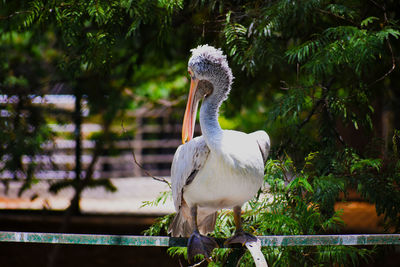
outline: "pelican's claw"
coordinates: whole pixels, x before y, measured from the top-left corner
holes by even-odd
[[[227,239],[224,243],[225,246],[229,246],[229,245],[238,243],[243,245],[243,246],[248,242],[257,242],[257,238],[254,236],[248,233],[243,231],[244,230],[240,230],[235,232],[234,236],[231,237]]]
[[[209,261],[211,260],[211,254],[214,248],[218,248],[218,245],[214,239],[210,237],[202,235],[197,231],[195,231],[190,237],[188,241],[188,245],[187,250],[188,260],[190,264],[192,263],[195,256],[199,254],[200,254],[204,255],[206,260]]]

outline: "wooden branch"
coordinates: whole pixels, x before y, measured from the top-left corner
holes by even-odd
[[[389,40],[389,38],[386,39],[389,50],[391,54],[392,64],[392,65],[391,69],[378,79],[374,81],[374,82],[367,86],[369,87],[384,79],[390,74],[393,72],[396,66],[396,61],[391,44]]]
[[[378,82],[384,79],[390,74],[393,72],[396,66],[396,62],[394,54],[389,38],[386,39],[386,40],[390,53],[391,53],[392,65],[391,69],[387,72],[381,77],[369,85],[368,86],[368,87],[373,85]],[[370,0],[370,2],[371,2],[378,7],[383,11],[384,21],[384,25],[387,25],[389,22],[387,15],[386,7],[385,4],[382,6],[381,6],[376,2],[374,0]]]
[[[310,112],[307,116],[301,123],[296,126],[297,133],[299,133],[302,128],[309,122],[311,118],[315,113],[321,104],[324,103],[325,99],[325,93],[313,106]],[[284,143],[280,145],[278,151],[277,149],[277,154],[280,154],[282,150],[282,148],[287,146],[288,144],[292,142],[292,138],[288,138]]]
[[[9,19],[17,15],[27,13],[31,13],[31,11],[17,11],[7,16],[0,16],[0,19],[4,20]]]
[[[325,14],[333,16],[339,19],[343,20],[352,24],[352,25],[356,25],[356,23],[355,23],[351,20],[348,19],[343,16],[340,16],[331,12],[329,12],[329,11],[318,8],[317,9],[318,11]]]
[[[332,128],[334,132],[336,137],[342,145],[346,145],[346,144],[343,138],[340,134],[337,129],[334,125],[335,125],[335,121],[330,111],[329,106],[328,100],[326,98],[325,103],[325,105],[324,106],[330,121],[331,121]]]
[[[147,176],[151,177],[155,180],[166,183],[169,187],[170,188],[171,188],[171,184],[165,178],[161,177],[156,177],[154,176],[148,171],[137,161],[135,153],[133,148],[131,148],[132,154],[134,161],[134,162],[138,167],[142,169]],[[123,125],[123,121],[121,121],[121,127],[125,135],[127,133]]]

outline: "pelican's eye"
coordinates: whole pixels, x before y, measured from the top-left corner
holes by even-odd
[[[194,79],[195,78],[194,74],[191,69],[188,69],[188,74],[190,75],[191,79]]]

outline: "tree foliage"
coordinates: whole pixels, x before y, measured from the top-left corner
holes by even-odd
[[[264,128],[270,133],[273,144],[272,161],[267,165],[266,180],[274,194],[270,202],[251,202],[251,211],[244,216],[249,226],[249,231],[258,234],[305,234],[335,232],[340,230],[340,215],[333,207],[340,193],[355,190],[365,200],[375,204],[377,214],[383,214],[387,231],[398,231],[400,209],[398,141],[399,115],[399,100],[397,58],[399,47],[398,3],[394,1],[334,1],[314,0],[294,1],[200,1],[195,3],[196,8],[208,8],[203,23],[210,26],[208,36],[218,37],[213,43],[222,46],[229,56],[236,76],[234,87],[224,109],[224,122],[238,129],[248,131]],[[326,248],[298,249],[270,249],[266,255],[270,264],[279,266],[349,264],[357,265],[357,259],[364,258],[369,252],[352,248]],[[232,219],[222,211],[217,229],[214,235],[220,237],[231,236],[233,228]],[[218,264],[226,260],[225,253],[220,251],[215,254]],[[271,166],[281,171],[281,178],[271,179],[277,172]],[[171,254],[182,254],[184,249],[172,249]],[[207,33],[201,39],[207,40]],[[218,34],[212,34],[217,28]]]
[[[269,116],[265,118],[265,124],[277,141],[275,145],[275,155],[279,157],[284,152],[290,154],[296,163],[301,163],[308,151],[318,151],[320,160],[315,169],[321,175],[331,175],[340,181],[344,176],[347,187],[353,187],[368,200],[376,204],[378,214],[386,214],[387,221],[398,221],[399,210],[392,206],[394,198],[397,206],[399,174],[395,167],[399,160],[393,154],[398,145],[390,142],[398,126],[399,96],[396,62],[400,32],[397,22],[398,14],[395,10],[399,4],[395,1],[319,1],[299,1],[243,2],[240,7],[226,10],[226,20],[223,30],[226,37],[225,45],[234,62],[249,73],[259,82],[258,75],[268,72],[270,81],[263,84],[264,89],[254,93],[266,107]],[[392,120],[386,125],[390,130],[383,135],[379,132],[383,122],[377,115],[382,113],[382,105],[391,112]],[[248,90],[257,90],[262,87],[255,85],[247,85]],[[360,143],[349,135],[362,135]],[[235,107],[242,105],[235,102],[235,96],[230,98]],[[241,30],[232,32],[232,25]],[[386,194],[376,188],[386,188]],[[386,140],[384,144],[376,141],[380,139]],[[276,89],[279,82],[282,91]],[[384,212],[383,206],[390,208]]]
[[[222,48],[227,55],[236,78],[230,97],[223,106],[220,121],[224,128],[233,128],[248,132],[263,128],[270,134],[273,146],[265,180],[272,194],[269,202],[260,196],[250,203],[252,211],[245,214],[248,230],[257,234],[305,234],[335,232],[340,228],[340,214],[333,209],[340,193],[355,190],[365,200],[375,204],[377,213],[383,215],[387,231],[398,231],[400,226],[400,160],[399,156],[400,102],[398,59],[400,46],[399,3],[394,0],[319,0],[229,1],[211,0],[93,1],[3,1],[0,5],[0,94],[16,95],[20,101],[1,105],[11,116],[1,116],[0,149],[3,163],[0,168],[12,170],[26,178],[26,189],[34,182],[35,156],[43,152],[42,144],[55,137],[47,126],[48,120],[63,122],[74,114],[52,112],[32,103],[32,98],[44,95],[60,85],[74,94],[86,98],[93,116],[100,121],[104,132],[92,138],[98,143],[96,154],[104,151],[103,145],[122,137],[112,131],[112,124],[123,119],[125,111],[149,102],[156,103],[161,99],[183,106],[182,96],[187,90],[186,66],[190,48],[206,43]],[[362,249],[342,247],[310,248],[265,248],[269,263],[283,266],[301,264],[320,265],[356,263],[370,253]],[[231,215],[221,212],[214,235],[226,237],[232,233],[233,228]],[[220,250],[216,252],[217,264],[226,260],[230,252]],[[89,181],[85,186],[103,185],[112,190],[113,186],[105,181]],[[150,233],[158,233],[169,219],[163,219]],[[27,169],[21,163],[23,157],[32,159]],[[53,185],[54,192],[72,183]],[[252,259],[246,254],[242,259],[243,265]]]
[[[57,113],[51,108],[46,110],[32,103],[32,98],[59,91],[74,94],[77,99],[85,98],[90,108],[90,118],[95,118],[102,127],[102,134],[91,137],[96,143],[91,162],[81,178],[78,168],[75,181],[60,181],[51,185],[50,190],[55,193],[68,186],[73,186],[79,193],[85,186],[104,186],[110,190],[116,190],[109,181],[92,179],[94,165],[99,156],[105,152],[105,147],[112,144],[114,138],[122,138],[120,133],[113,133],[112,124],[122,119],[126,110],[138,107],[143,102],[145,97],[152,102],[167,97],[170,91],[177,87],[181,89],[185,83],[177,70],[181,70],[182,64],[177,64],[174,72],[164,81],[168,86],[155,90],[156,72],[160,78],[161,67],[145,81],[152,86],[144,86],[144,80],[139,73],[152,73],[150,65],[159,55],[155,48],[160,46],[168,32],[174,12],[182,7],[182,1],[47,1],[35,0],[17,4],[12,1],[1,1],[0,20],[1,54],[2,64],[1,68],[0,93],[6,95],[16,95],[17,101],[6,103],[5,107],[9,109],[11,116],[0,119],[4,128],[1,155],[5,163],[0,169],[12,171],[15,178],[23,178],[25,183],[23,189],[29,188],[35,180],[34,173],[41,168],[35,162],[35,155],[44,155],[43,143],[50,141],[55,135],[46,124],[50,122],[82,121],[79,113],[61,111]],[[22,163],[22,157],[31,157],[31,164],[26,168]],[[26,115],[26,120],[20,118],[22,114]],[[8,138],[11,131],[15,137]],[[32,139],[24,138],[28,133]],[[28,123],[20,123],[21,119]],[[153,43],[154,38],[159,41]]]

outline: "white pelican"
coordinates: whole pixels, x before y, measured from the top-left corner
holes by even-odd
[[[188,71],[191,78],[191,85],[183,123],[182,138],[183,144],[179,146],[174,156],[171,172],[173,200],[177,213],[169,228],[169,233],[176,237],[190,237],[188,243],[188,258],[190,263],[196,254],[203,254],[209,261],[212,250],[218,246],[214,239],[205,235],[213,231],[217,215],[217,211],[223,208],[233,208],[236,227],[235,235],[227,240],[226,244],[237,243],[244,244],[249,241],[254,241],[255,237],[243,231],[241,220],[241,206],[255,195],[262,185],[264,173],[265,162],[269,152],[270,140],[266,132],[260,131],[248,134],[242,132],[230,130],[222,130],[218,122],[218,113],[220,105],[227,97],[230,91],[233,78],[231,70],[228,65],[226,57],[220,50],[207,45],[203,45],[191,50],[192,54],[188,64]],[[203,136],[193,138],[198,102],[203,99],[200,111],[200,124]]]

